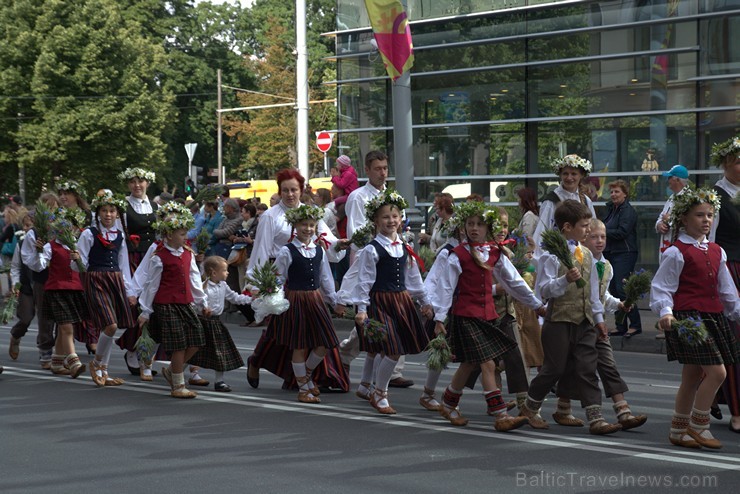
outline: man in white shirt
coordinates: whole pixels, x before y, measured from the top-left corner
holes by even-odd
[[[660,234],[660,246],[661,252],[671,245],[672,241],[673,230],[670,224],[670,217],[673,206],[675,196],[680,193],[689,183],[688,178],[689,174],[687,168],[679,164],[674,166],[668,171],[661,175],[668,178],[668,186],[673,193],[667,201],[656,222],[655,227],[656,233]]]
[[[351,192],[346,201],[345,210],[347,218],[347,238],[351,239],[354,232],[365,225],[368,221],[365,212],[365,204],[386,189],[386,182],[388,175],[388,156],[381,151],[375,150],[367,153],[365,157],[365,173],[368,179],[366,184]],[[343,363],[347,366],[359,355],[359,342],[356,329],[353,329],[348,338],[340,342],[340,353]],[[406,359],[402,356],[398,361],[390,382],[389,387],[409,387],[414,384],[412,380],[403,378],[402,373]],[[350,266],[354,263],[358,248],[353,243],[350,253]]]

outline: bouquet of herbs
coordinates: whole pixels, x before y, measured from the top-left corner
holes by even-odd
[[[515,241],[515,244],[509,246],[513,253],[513,255],[510,259],[511,262],[520,275],[522,275],[527,272],[532,272],[531,255],[528,242],[526,236],[517,234],[517,232],[512,232],[511,239]]]
[[[707,329],[701,318],[688,317],[688,318],[680,320],[675,320],[672,325],[672,330],[676,332],[678,337],[686,344],[692,346],[698,345],[704,342],[708,335]]]
[[[427,268],[423,274],[424,278],[433,264],[435,260],[436,256],[434,251],[428,246],[424,245],[419,248],[418,254],[424,265]]]
[[[216,202],[225,190],[224,186],[220,184],[208,184],[199,191],[194,200],[200,204],[207,202]]]
[[[142,327],[141,335],[137,340],[135,344],[135,351],[139,360],[147,365],[150,365],[154,354],[157,343],[152,339],[148,329],[148,323],[145,323]]]
[[[72,209],[66,208],[62,208],[61,213],[64,217],[76,227],[81,230],[86,226],[87,222],[87,215],[84,209],[78,208]]]
[[[197,254],[205,254],[208,248],[211,238],[210,234],[204,226],[195,238],[194,246]]]
[[[67,219],[63,217],[58,217],[51,223],[51,234],[63,245],[67,247],[72,251],[77,251],[77,239],[80,233],[80,229]],[[86,270],[80,258],[76,260],[79,272],[85,272]]]
[[[20,283],[16,283],[13,290],[12,289],[7,299],[4,307],[0,315],[0,324],[7,324],[11,320],[12,320],[16,313],[18,305],[19,292],[20,288]]]
[[[448,364],[452,359],[452,354],[444,334],[438,334],[435,338],[431,339],[426,349],[428,353],[427,363],[427,367],[432,370],[440,371],[446,369]]]
[[[650,290],[653,276],[652,272],[640,269],[628,277],[624,282],[624,289],[626,297],[624,304],[626,306],[633,306],[639,299],[643,298]],[[623,311],[619,311],[616,316],[616,320],[617,324],[623,324],[627,314]]]
[[[557,258],[567,271],[574,267],[574,259],[569,249],[568,242],[561,232],[555,229],[551,229],[547,230],[544,230],[541,237],[542,243],[542,247]],[[586,284],[585,280],[581,279],[577,279],[576,284],[579,288],[584,288]]]
[[[369,317],[365,320],[363,330],[363,334],[365,338],[372,343],[381,343],[387,339],[387,329],[385,325],[378,321]]]
[[[375,234],[374,225],[372,222],[369,222],[362,227],[354,231],[354,232],[350,239],[350,243],[354,244],[360,249],[364,247],[368,244],[373,240]]]
[[[283,288],[279,282],[277,269],[272,262],[268,261],[254,268],[252,276],[247,276],[247,281],[260,292],[253,299],[251,306],[255,313],[255,320],[258,324],[268,315],[278,315],[283,313],[289,309],[289,301],[285,298]]]
[[[34,228],[37,240],[41,240],[44,244],[49,241],[49,236],[51,228],[51,224],[56,217],[47,204],[42,201],[37,201],[36,206],[34,220]],[[36,250],[41,251],[41,248]]]
[[[344,319],[350,320],[354,320],[356,316],[356,311],[352,308],[347,307],[345,310],[342,317]]]

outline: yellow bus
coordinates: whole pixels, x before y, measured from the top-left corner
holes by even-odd
[[[269,199],[273,194],[278,193],[278,187],[275,179],[269,180],[253,180],[242,182],[230,182],[226,184],[230,191],[230,197],[240,199],[249,199],[257,197],[264,203],[269,203]],[[306,183],[311,186],[313,191],[321,188],[325,188],[331,190],[331,177],[312,178]]]

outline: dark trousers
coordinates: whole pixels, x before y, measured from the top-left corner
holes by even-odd
[[[35,304],[33,294],[27,294],[20,292],[18,299],[17,314],[18,320],[15,325],[11,328],[11,336],[16,339],[21,339],[26,333],[35,315]],[[38,339],[41,334],[39,331],[37,338],[37,344],[39,343]]]
[[[596,348],[598,353],[597,370],[606,395],[609,398],[617,394],[628,392],[628,387],[617,370],[616,363],[610,341],[597,338]],[[574,400],[580,398],[578,391],[573,368],[568,368],[563,378],[558,383],[557,396],[567,398]]]
[[[38,327],[37,346],[40,352],[46,352],[52,351],[55,343],[54,328],[54,323],[48,320],[44,314],[43,307],[43,301],[45,292],[43,283],[33,282],[33,294],[35,306],[37,309],[37,319]]]
[[[634,270],[638,256],[638,252],[627,252],[623,253],[613,253],[605,256],[612,265],[613,275],[609,287],[609,293],[623,301],[626,297],[623,284],[623,280],[627,278]],[[616,329],[620,332],[626,332],[628,328],[632,328],[641,330],[641,320],[638,308],[635,304],[627,315],[623,324],[617,324]]]
[[[569,372],[569,377],[573,377],[582,406],[601,405],[601,393],[596,375],[598,353],[596,349],[597,331],[587,320],[580,324],[545,321],[542,327],[542,343],[544,350],[544,363],[539,373],[532,381],[529,386],[529,396],[534,400],[541,403],[554,386]]]

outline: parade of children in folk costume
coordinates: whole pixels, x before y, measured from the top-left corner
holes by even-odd
[[[375,231],[373,240],[359,251],[348,284],[335,293],[329,261],[340,259],[347,244],[326,233],[323,208],[299,204],[303,183],[298,172],[282,173],[278,223],[265,219],[274,233],[262,238],[252,270],[264,262],[273,262],[290,306],[286,312],[270,316],[261,353],[255,351],[256,370],[263,364],[285,380],[285,388],[295,378],[300,403],[321,403],[315,370],[342,388],[349,384],[336,352],[338,341],[329,308],[353,305],[361,350],[367,354],[355,394],[385,416],[397,413],[388,396],[388,384],[399,356],[422,353],[433,336],[444,334],[458,366],[439,400],[434,392],[443,371],[429,369],[420,404],[458,427],[468,423],[459,406],[465,385],[471,387],[479,373],[488,412],[497,431],[507,432],[527,424],[538,430],[550,427],[540,414],[545,397],[552,389],[559,395],[552,417],[559,426],[584,426],[584,421],[574,415],[570,400],[581,400],[590,433],[600,435],[642,426],[648,417],[633,412],[624,395],[629,389],[619,373],[604,322],[604,314],[629,308],[607,292],[612,270],[602,254],[606,238],[604,224],[594,218],[593,205],[577,186],[592,170],[590,161],[570,154],[552,163],[561,183],[545,199],[534,240],[537,274],[534,293],[511,264],[506,243],[505,212],[475,201],[457,205],[446,226],[447,244],[439,251],[426,280],[422,281],[423,264],[399,234],[406,199],[388,188],[367,203],[365,212]],[[175,399],[197,396],[186,386],[185,369],[188,364],[215,370],[215,391],[231,392],[224,375],[245,365],[221,317],[226,304],[251,304],[254,295],[239,294],[227,286],[228,264],[220,256],[208,256],[200,271],[185,237],[194,220],[189,209],[175,201],[161,207],[150,204],[145,191],[155,174],[136,167],[121,174],[131,193],[125,200],[104,189],[87,208],[80,185],[69,179],[58,184],[63,210],[47,198],[57,217],[82,231],[73,249],[54,234],[39,242],[29,216],[27,237],[18,246],[13,279],[25,268],[24,306],[35,306],[44,327],[57,326],[52,353],[41,345],[48,331],[39,331],[40,362],[56,374],[77,378],[86,368],[73,348],[75,335],[95,353],[88,365],[92,382],[101,387],[122,385],[124,380],[107,374],[117,328],[126,330],[118,345],[132,353],[144,325],[159,346],[158,358],[171,362],[161,370]],[[723,445],[709,432],[709,409],[730,368],[740,364],[739,346],[730,321],[740,321],[740,304],[725,250],[708,239],[721,202],[717,190],[688,188],[674,199],[671,223],[677,226],[652,283],[650,307],[660,318],[659,329],[665,332],[668,360],[684,364],[669,433],[669,443],[680,447],[720,449]],[[517,326],[510,298],[544,318],[542,329],[544,364],[529,384],[517,341]],[[542,235],[554,227],[566,238],[574,266],[568,269],[559,257],[542,246]],[[517,395],[518,414],[509,416],[495,370],[504,361],[510,393]],[[598,376],[613,405],[617,423],[611,423],[603,416]],[[10,357],[18,358],[22,328],[11,334]],[[151,354],[137,368],[143,380],[152,380]],[[250,384],[256,388],[259,380],[250,373]]]

